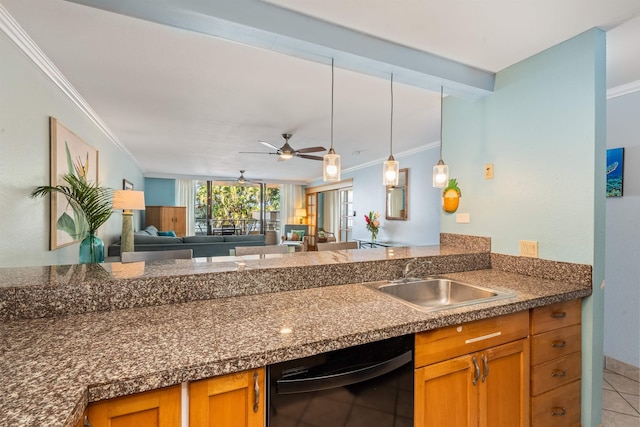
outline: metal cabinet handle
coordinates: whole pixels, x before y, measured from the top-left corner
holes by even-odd
[[[563,311],[561,312],[552,312],[551,315],[552,318],[565,318],[567,315],[567,313]]]
[[[551,343],[551,346],[555,348],[559,348],[566,347],[567,344],[566,341],[562,340],[556,340]]]
[[[88,417],[89,416],[85,416],[83,422],[82,427],[93,427],[91,423],[89,422]]]
[[[567,375],[567,373],[566,369],[555,369],[551,374],[552,377],[563,377]]]
[[[482,355],[483,369],[482,382],[484,382],[487,377],[489,373],[489,369],[488,362],[485,354]]]
[[[552,416],[564,416],[566,413],[566,408],[564,407],[554,407],[552,410]]]
[[[476,385],[480,376],[480,368],[477,362],[477,358],[474,356],[472,359],[472,360],[474,367],[474,372],[475,372],[473,380],[473,385]]]
[[[259,382],[259,376],[258,372],[254,372],[254,404],[253,409],[254,413],[257,413],[259,409],[260,387]]]

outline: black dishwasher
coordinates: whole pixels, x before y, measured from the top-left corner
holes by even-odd
[[[353,427],[360,426],[391,427],[413,427],[413,354],[414,342],[412,334],[276,364],[269,366],[267,372],[268,389],[267,400],[268,407],[267,427]]]

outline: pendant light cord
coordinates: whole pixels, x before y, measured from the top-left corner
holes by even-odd
[[[393,138],[393,109],[394,111],[393,104],[393,73],[391,73],[391,91],[390,89],[391,95],[391,113],[390,134],[390,156],[392,156],[393,148],[392,150]]]
[[[443,86],[441,86],[441,94],[440,105],[441,109],[440,126],[440,160],[442,160],[442,147],[443,143],[442,139],[443,121]]]
[[[333,145],[334,115],[334,58],[332,58],[332,65],[331,72],[332,70],[331,87],[331,147],[330,151],[334,150],[333,149]]]

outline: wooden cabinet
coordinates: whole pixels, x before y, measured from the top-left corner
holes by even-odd
[[[531,427],[567,427],[580,426],[581,416],[580,390],[581,366],[581,300],[573,300],[531,310],[531,390]]]
[[[265,418],[264,409],[265,405],[264,368],[262,368],[213,378],[194,382],[190,384],[189,393],[189,427],[263,427]]]
[[[157,427],[181,427],[181,392],[180,385],[102,401],[90,404],[87,410],[89,423],[94,427],[123,427],[134,426]]]
[[[415,404],[414,425],[418,427],[460,427],[464,426],[483,427],[526,427],[529,422],[529,319],[527,311],[416,334]]]
[[[147,206],[145,212],[145,226],[154,225],[159,231],[174,231],[177,237],[182,237],[186,235],[186,207],[174,206]]]

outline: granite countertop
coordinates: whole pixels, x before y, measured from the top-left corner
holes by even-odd
[[[361,284],[344,284],[167,304],[98,311],[65,316],[10,320],[0,323],[0,426],[75,426],[88,402],[120,396],[247,369],[391,337],[504,314],[589,295],[592,288],[584,283],[536,278],[490,268],[446,274],[450,277],[485,286],[518,292],[515,297],[484,304],[430,313],[421,312]],[[442,250],[428,249],[429,254],[441,255]],[[336,253],[327,256],[336,260],[345,255]]]

